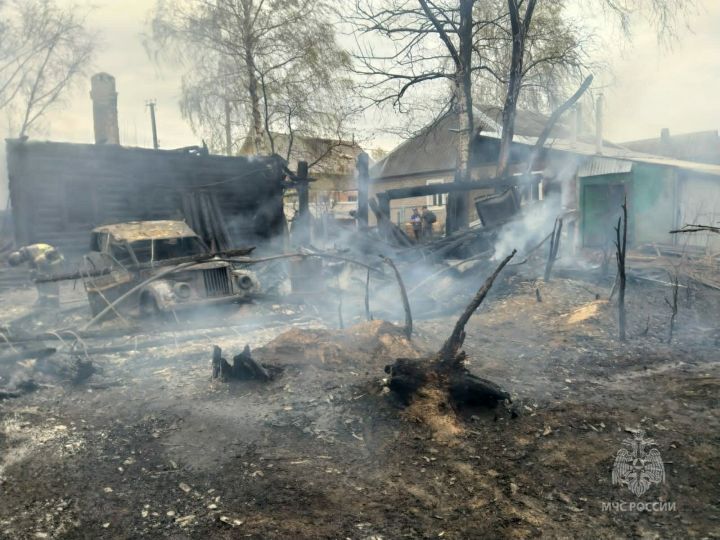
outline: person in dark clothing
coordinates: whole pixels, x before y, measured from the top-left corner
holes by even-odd
[[[417,208],[413,208],[413,212],[410,219],[411,224],[415,240],[419,242],[421,237],[422,229],[422,219],[420,214]]]
[[[423,206],[422,209],[421,219],[422,221],[422,236],[425,238],[431,238],[433,235],[433,225],[437,220],[436,216],[427,206]]]

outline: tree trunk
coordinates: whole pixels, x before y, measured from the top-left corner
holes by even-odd
[[[522,64],[522,49],[524,46],[522,34],[513,36],[513,48],[512,63],[508,91],[504,105],[502,116],[502,130],[500,147],[498,160],[497,177],[500,178],[507,175],[510,158],[511,145],[514,135],[514,127],[516,115],[517,101],[519,94],[521,78]]]
[[[265,149],[263,133],[264,133],[263,127],[262,116],[260,108],[260,100],[258,92],[258,82],[255,70],[255,65],[253,60],[251,54],[248,54],[246,60],[248,63],[248,90],[250,99],[252,120],[252,132],[255,151],[258,154],[263,153]]]
[[[497,177],[507,176],[510,159],[511,145],[514,135],[514,128],[517,106],[523,75],[524,54],[525,40],[537,0],[528,0],[524,17],[521,20],[517,0],[508,0],[508,7],[510,16],[512,33],[512,50],[508,89],[502,115],[502,131],[500,149],[498,159]]]
[[[458,32],[460,40],[458,53],[459,61],[454,81],[454,107],[458,120],[457,157],[457,170],[454,182],[466,182],[470,180],[471,153],[474,130],[473,105],[471,87],[472,53],[472,13],[474,0],[460,0],[460,22]],[[468,222],[467,201],[467,193],[461,192],[451,192],[448,197],[448,214],[450,218],[446,225],[446,233],[451,233],[467,226]]]
[[[260,154],[265,152],[263,121],[262,118],[260,98],[258,90],[258,78],[254,55],[255,49],[255,43],[253,39],[253,33],[252,22],[254,19],[252,7],[252,2],[243,2],[244,26],[244,41],[245,65],[247,70],[248,82],[248,92],[250,99],[252,126],[252,135],[255,149],[255,153]]]

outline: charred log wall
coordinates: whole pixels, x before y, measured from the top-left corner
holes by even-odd
[[[283,228],[281,171],[272,158],[225,157],[185,151],[167,151],[115,146],[7,140],[9,186],[15,230],[15,240],[18,245],[40,242],[52,243],[71,257],[87,252],[91,229],[100,225],[135,220],[184,219],[183,197],[203,192],[208,193],[217,201],[234,247],[255,243],[259,238],[281,233]]]

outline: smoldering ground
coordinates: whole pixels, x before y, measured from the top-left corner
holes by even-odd
[[[548,245],[530,255],[520,249],[515,266],[508,266],[467,328],[465,347],[471,372],[493,380],[511,393],[519,418],[503,410],[460,411],[464,429],[448,442],[414,419],[383,388],[384,366],[397,358],[412,358],[438,350],[464,306],[497,262],[483,259],[458,264],[419,257],[405,263],[401,252],[376,241],[370,254],[357,254],[350,233],[337,236],[335,254],[372,267],[368,298],[373,322],[366,322],[365,294],[367,267],[328,258],[310,266],[295,292],[291,281],[296,261],[279,260],[250,266],[269,294],[245,304],[177,314],[178,318],[143,324],[133,335],[83,341],[68,357],[89,355],[99,370],[80,385],[58,378],[42,381],[38,391],[1,403],[2,484],[6,503],[0,511],[0,528],[8,537],[53,536],[225,537],[241,533],[265,537],[503,536],[511,528],[520,534],[581,534],[590,527],[606,536],[626,536],[654,530],[657,524],[676,535],[702,535],[713,526],[705,517],[679,520],[674,516],[640,515],[631,520],[608,518],[599,503],[622,494],[610,481],[611,464],[627,430],[641,426],[656,440],[667,465],[667,482],[651,493],[709,513],[713,485],[718,377],[711,315],[719,308],[717,293],[706,289],[681,300],[675,339],[668,345],[667,286],[645,280],[631,281],[628,289],[629,343],[616,341],[616,306],[608,301],[613,275],[602,275],[599,262],[588,259],[581,266],[572,251],[560,245],[561,270],[548,283],[541,279]],[[249,344],[256,360],[284,368],[280,377],[268,383],[211,381],[211,346],[219,345],[228,360]],[[531,245],[551,231],[556,214],[552,211],[528,217],[527,222],[498,229],[498,239]],[[403,336],[404,313],[396,279],[380,254],[394,259],[406,284],[414,320],[412,341]],[[30,313],[33,289],[2,294],[8,320]],[[62,289],[63,308],[78,307],[84,292],[68,283]],[[31,332],[70,323],[50,317]],[[103,326],[124,328],[122,320],[103,322]],[[85,321],[88,315],[77,309],[72,316]]]

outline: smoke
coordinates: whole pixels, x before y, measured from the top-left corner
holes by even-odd
[[[522,210],[520,219],[512,221],[503,226],[498,234],[494,249],[493,260],[498,260],[504,258],[514,249],[522,256],[538,244],[552,231],[555,220],[561,214],[560,193],[552,193],[548,198],[525,205]]]

